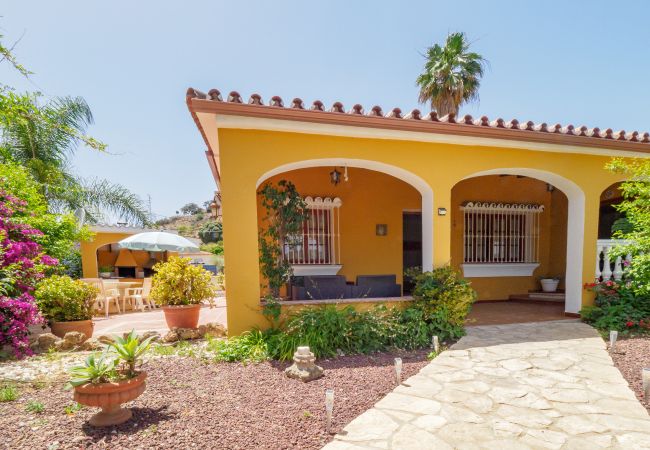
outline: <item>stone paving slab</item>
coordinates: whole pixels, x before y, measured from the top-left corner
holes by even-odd
[[[467,335],[416,374],[351,422],[323,449],[330,450],[385,449],[606,449],[650,449],[650,415],[637,399],[607,353],[605,343],[593,328],[577,321],[549,322],[468,327]]]

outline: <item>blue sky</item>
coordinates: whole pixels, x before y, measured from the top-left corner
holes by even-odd
[[[0,66],[0,80],[23,90],[40,90],[48,96],[80,95],[91,105],[96,123],[88,132],[109,145],[110,156],[79,148],[74,164],[83,176],[107,178],[122,183],[145,198],[150,193],[154,214],[169,215],[189,201],[201,202],[210,198],[215,186],[203,154],[204,144],[185,106],[185,92],[189,85],[206,91],[213,87],[225,92],[236,89],[245,97],[256,91],[267,101],[273,95],[310,101],[319,99],[328,104],[341,100],[346,107],[356,103],[409,110],[417,106],[417,89],[413,81],[423,66],[422,51],[434,42],[442,42],[449,31],[465,31],[474,42],[473,48],[491,62],[480,89],[480,102],[463,108],[461,113],[607,128],[645,131],[649,129],[647,109],[650,102],[650,29],[647,25],[650,4],[642,1],[549,1],[541,2],[501,1],[327,1],[185,1],[181,2],[129,1],[94,2],[68,0],[61,2],[20,0],[5,3],[0,9],[0,28],[7,44],[23,36],[14,51],[22,63],[35,73],[30,82],[22,79],[4,64]]]

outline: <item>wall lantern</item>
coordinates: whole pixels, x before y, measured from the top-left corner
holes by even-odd
[[[330,172],[330,179],[332,184],[336,186],[337,185],[340,183],[341,179],[341,172],[339,172],[335,167],[334,170]]]
[[[447,209],[442,207],[440,208],[438,208],[438,215],[441,216],[446,216],[447,214]]]
[[[387,234],[387,224],[377,224],[376,227],[376,235],[379,236],[386,236]]]

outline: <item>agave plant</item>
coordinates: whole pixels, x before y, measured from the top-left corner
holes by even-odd
[[[135,376],[135,366],[137,361],[150,347],[153,336],[146,339],[141,342],[134,329],[130,334],[125,337],[117,337],[115,341],[110,345],[120,359],[127,365],[127,376],[131,377]]]
[[[71,378],[69,382],[72,387],[79,386],[88,383],[96,384],[109,382],[116,377],[116,359],[109,357],[106,352],[100,355],[92,354],[88,356],[82,366],[76,366],[70,369]]]

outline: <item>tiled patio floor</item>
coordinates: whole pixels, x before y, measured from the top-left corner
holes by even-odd
[[[142,333],[146,331],[157,331],[164,335],[168,330],[163,311],[160,308],[153,311],[139,312],[128,312],[124,314],[118,314],[112,315],[107,319],[103,317],[97,317],[92,320],[95,321],[94,336],[98,336],[104,334],[121,334],[135,329],[137,333]],[[199,324],[211,322],[218,322],[226,325],[226,306],[225,297],[217,298],[214,309],[207,306],[201,308]]]
[[[550,321],[570,319],[564,315],[564,303],[547,302],[513,301],[504,301],[502,302],[478,302],[474,304],[468,318],[467,326],[490,325],[533,322]]]

